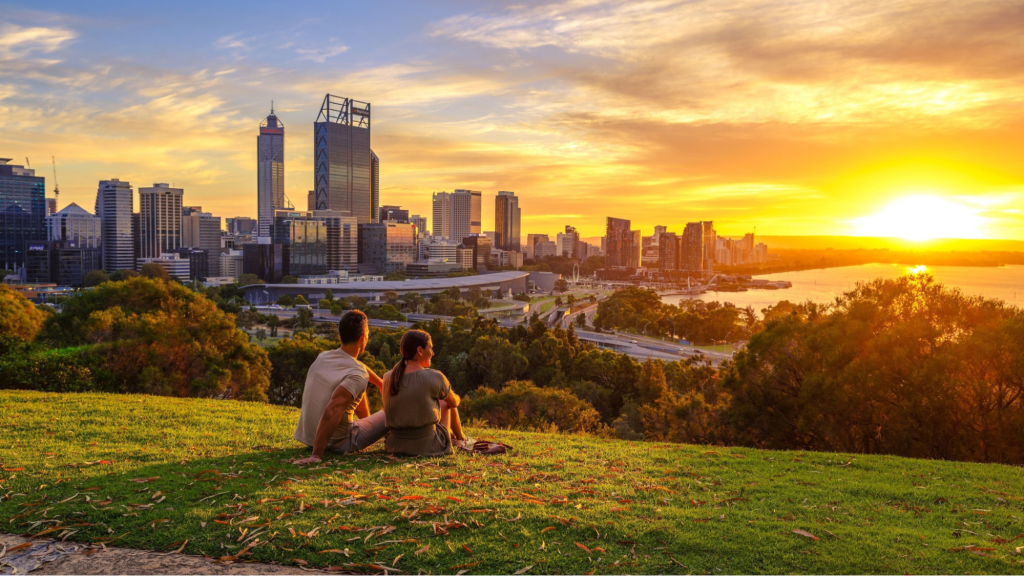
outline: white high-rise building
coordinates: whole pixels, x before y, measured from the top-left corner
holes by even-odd
[[[101,220],[101,236],[103,269],[109,273],[119,270],[135,270],[134,243],[132,231],[133,199],[133,191],[130,183],[114,178],[107,181],[99,181],[95,212]]]
[[[433,226],[431,232],[432,236],[446,239],[450,237],[450,194],[446,192],[437,192],[432,194],[432,210]]]
[[[460,244],[470,234],[480,234],[480,207],[481,193],[468,190],[457,190],[451,193],[439,192],[433,194],[433,219],[432,236],[447,239]],[[477,221],[474,226],[474,213]]]
[[[256,235],[270,238],[274,221],[274,210],[285,209],[284,174],[284,126],[275,115],[272,107],[270,114],[260,125],[258,140],[258,223]]]
[[[457,190],[449,196],[450,212],[449,239],[454,242],[460,243],[473,232],[472,218],[473,210],[473,194],[467,190]],[[480,234],[480,227],[477,223],[476,230],[476,234]]]
[[[46,218],[48,241],[53,242],[71,243],[75,248],[91,248],[100,249],[102,240],[102,219],[92,214],[72,202],[60,211]]]
[[[167,183],[156,183],[153,187],[139,188],[140,207],[139,218],[139,258],[152,258],[156,259],[181,247],[182,209],[183,189],[171,188]]]

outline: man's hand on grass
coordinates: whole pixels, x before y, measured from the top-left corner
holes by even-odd
[[[312,455],[306,458],[294,460],[291,463],[295,465],[302,465],[313,464],[321,462],[321,457],[314,455]]]

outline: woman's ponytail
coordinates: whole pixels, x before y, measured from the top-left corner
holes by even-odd
[[[417,354],[419,348],[428,348],[430,339],[429,334],[421,330],[409,330],[403,336],[400,342],[399,348],[402,358],[395,366],[392,370],[390,380],[389,391],[389,395],[393,396],[399,394],[401,387],[401,383],[407,363],[414,360]]]

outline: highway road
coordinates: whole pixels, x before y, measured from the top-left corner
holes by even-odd
[[[716,366],[726,359],[731,358],[731,354],[704,351],[690,347],[649,339],[628,334],[608,333],[598,333],[587,331],[576,331],[577,337],[582,340],[591,342],[603,347],[627,354],[636,359],[644,360],[651,358],[673,361],[702,355]],[[400,328],[411,328],[416,321],[426,322],[438,318],[450,324],[453,317],[422,314],[407,314],[407,322],[369,319],[369,324],[374,327],[395,329]],[[339,318],[313,309],[313,320],[320,322],[337,322]],[[286,318],[293,317],[297,311],[286,309],[260,309],[264,313],[276,313],[279,317]],[[509,328],[522,323],[507,319],[498,320],[499,325]]]

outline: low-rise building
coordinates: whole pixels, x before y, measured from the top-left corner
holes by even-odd
[[[183,281],[188,281],[190,278],[190,259],[181,257],[179,253],[163,253],[158,257],[137,258],[137,267],[140,271],[145,264],[151,263],[155,263],[163,267],[170,277]]]
[[[415,278],[442,278],[453,272],[462,272],[462,265],[454,261],[419,261],[406,266],[406,275]]]

